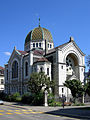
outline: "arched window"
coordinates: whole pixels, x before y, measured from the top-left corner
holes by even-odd
[[[41,43],[39,43],[39,47],[41,48]]]
[[[35,43],[33,43],[33,47],[35,47]]]
[[[38,47],[38,43],[36,43],[36,47]]]
[[[25,62],[25,76],[28,76],[28,62]]]
[[[43,72],[43,67],[41,67],[40,70],[40,72]]]
[[[52,45],[50,43],[50,48],[52,48]]]
[[[16,61],[14,61],[12,65],[12,78],[18,78],[18,62]]]
[[[49,75],[49,68],[47,68],[47,75]]]

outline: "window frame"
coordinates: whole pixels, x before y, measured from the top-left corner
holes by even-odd
[[[12,75],[12,79],[17,79],[19,76],[19,64],[17,60],[16,59],[12,62]],[[16,61],[16,64],[17,62],[16,67],[15,66],[14,64],[14,66],[13,65]],[[14,69],[14,70],[13,72],[13,68]],[[13,67],[15,67],[16,68],[14,68]],[[15,69],[16,69],[17,70],[15,70]]]

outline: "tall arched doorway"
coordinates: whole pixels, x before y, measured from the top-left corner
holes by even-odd
[[[66,60],[66,80],[75,79],[79,79],[79,66],[78,62],[79,64],[77,56],[73,53],[71,53],[67,55]]]

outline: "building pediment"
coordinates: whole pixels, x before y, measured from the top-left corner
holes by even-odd
[[[83,56],[85,56],[85,55],[77,45],[75,42],[76,41],[70,41],[66,43],[61,46],[58,47],[59,50],[62,50],[62,52],[65,52],[69,50],[72,50],[77,52]]]
[[[16,52],[18,51],[14,49],[12,53],[8,62],[9,64],[14,58],[21,59],[21,56],[19,52]]]

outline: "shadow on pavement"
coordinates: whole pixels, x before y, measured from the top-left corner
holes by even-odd
[[[46,112],[46,114],[50,114],[55,115],[68,117],[73,118],[77,118],[81,120],[90,120],[90,106],[88,110],[86,106],[86,110],[84,107],[84,109],[81,107],[77,108],[66,108],[62,109],[64,108],[56,110],[48,112]]]

